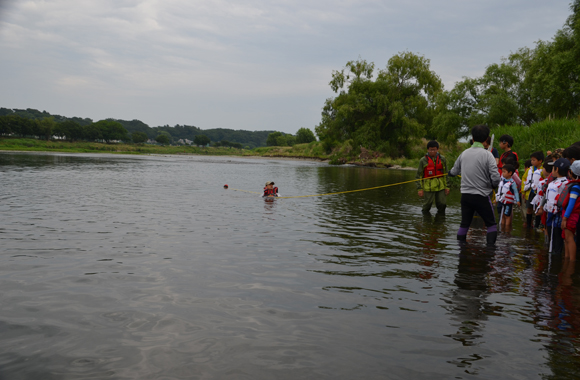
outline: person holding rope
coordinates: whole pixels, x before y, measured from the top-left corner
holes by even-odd
[[[493,190],[499,186],[500,177],[494,156],[483,145],[490,133],[489,127],[485,125],[475,125],[471,131],[474,143],[470,148],[463,151],[456,161],[454,167],[449,171],[449,176],[462,175],[461,182],[461,207],[462,219],[457,235],[458,241],[465,241],[475,212],[477,212],[483,220],[487,228],[487,245],[494,245],[497,239],[497,226],[493,207],[490,196]]]
[[[447,169],[447,162],[444,156],[439,155],[439,145],[437,141],[432,140],[427,143],[427,154],[421,158],[415,179],[423,179],[417,182],[418,196],[423,198],[423,204],[422,213],[429,213],[434,201],[439,214],[445,213],[446,205],[446,197],[449,193],[450,189],[447,185],[446,177]]]

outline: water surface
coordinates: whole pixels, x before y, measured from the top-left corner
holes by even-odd
[[[265,201],[256,195],[232,190],[260,191],[267,179],[275,181],[282,195],[316,194],[371,187],[411,180],[415,172],[331,166],[311,162],[222,157],[35,154],[1,153],[0,158],[0,379],[291,379],[306,378],[351,379],[579,379],[579,284],[576,266],[563,266],[560,258],[548,256],[540,234],[522,229],[519,215],[510,234],[501,234],[496,249],[485,249],[485,228],[473,228],[467,246],[460,247],[455,239],[460,217],[458,190],[451,193],[446,217],[422,215],[414,184],[333,196]]]

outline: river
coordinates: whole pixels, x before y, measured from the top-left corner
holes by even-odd
[[[423,216],[414,183],[339,195],[265,201],[257,195],[236,190],[260,191],[267,180],[275,181],[282,195],[318,194],[379,186],[414,179],[415,172],[329,165],[313,162],[223,157],[0,153],[0,379],[489,379],[580,379],[580,306],[578,269],[547,253],[541,234],[521,228],[521,216],[516,216],[512,233],[500,233],[496,249],[485,248],[485,229],[472,228],[465,247],[458,246],[456,234],[460,218],[458,189],[450,194],[446,216]]]

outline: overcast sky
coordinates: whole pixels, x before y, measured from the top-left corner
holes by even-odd
[[[568,17],[570,0],[396,0],[372,1],[310,0],[270,1],[234,0],[0,0],[0,108],[33,108],[66,116],[89,117],[96,121],[105,118],[138,119],[153,127],[167,124],[194,125],[203,129],[224,128],[255,130],[277,130],[294,134],[301,126],[313,129],[320,122],[320,112],[326,98],[334,96],[328,85],[332,71],[359,57],[374,62],[378,68],[384,68],[392,55],[405,50],[420,54],[431,60],[431,67],[442,79],[447,90],[464,76],[480,76],[487,66],[521,47],[533,47],[535,41],[551,39]]]

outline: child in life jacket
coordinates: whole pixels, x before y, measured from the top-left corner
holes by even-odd
[[[532,220],[534,217],[534,208],[532,202],[537,192],[537,188],[542,177],[542,167],[544,159],[544,155],[542,151],[532,152],[530,157],[531,165],[529,172],[524,185],[524,190],[528,192],[526,197],[527,219],[526,223],[528,228],[532,228],[533,227],[538,228],[541,220],[541,216],[535,216],[534,225],[532,227]]]
[[[563,231],[563,236],[565,243],[565,260],[575,261],[577,245],[574,238],[577,228],[578,221],[580,217],[580,201],[578,201],[578,197],[580,197],[580,161],[576,160],[571,164],[568,175],[571,179],[564,190],[560,195],[562,199],[562,217],[561,228]]]
[[[264,191],[262,195],[262,197],[279,197],[280,195],[278,192],[278,187],[274,187],[275,183],[272,181],[267,181],[265,185]]]
[[[545,229],[547,213],[544,213],[543,207],[545,203],[545,196],[549,183],[555,178],[552,174],[554,161],[549,155],[543,163],[539,179],[534,176],[534,182],[532,186],[533,189],[536,194],[531,202],[533,206],[536,217],[536,223],[538,218],[540,218],[540,222],[537,227],[545,232]]]
[[[553,181],[549,183],[545,197],[544,211],[547,212],[546,222],[547,234],[549,242],[549,252],[556,254],[560,254],[562,253],[564,241],[562,237],[562,231],[561,227],[562,215],[557,203],[559,194],[564,190],[568,181],[567,176],[570,165],[570,161],[564,158],[560,158],[553,163],[553,176],[555,177]]]
[[[502,169],[502,177],[499,186],[497,196],[496,195],[498,211],[500,215],[501,225],[502,230],[504,230],[511,227],[513,207],[514,203],[521,205],[518,188],[513,178],[515,167],[511,164],[505,164]]]
[[[528,199],[531,191],[531,181],[533,174],[534,168],[532,167],[531,160],[527,159],[524,164],[525,170],[522,179],[520,190],[522,197],[522,201],[521,199],[522,206],[525,206],[526,212],[526,220],[524,223],[524,228],[531,228],[532,220],[532,208],[527,207],[529,203]]]

